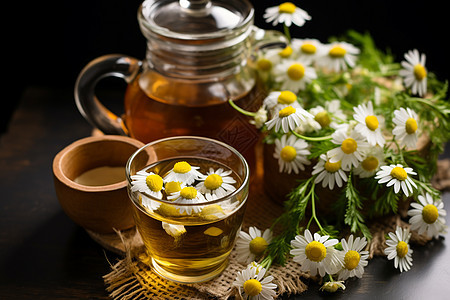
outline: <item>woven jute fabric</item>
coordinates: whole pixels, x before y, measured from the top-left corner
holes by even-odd
[[[230,255],[228,267],[217,277],[205,283],[187,285],[175,283],[160,277],[152,271],[148,264],[149,259],[143,248],[143,244],[138,232],[133,229],[127,232],[120,232],[114,237],[106,237],[90,232],[91,237],[107,248],[113,251],[122,253],[125,257],[111,266],[112,271],[104,276],[106,288],[112,298],[120,300],[151,299],[227,299],[233,296],[240,298],[232,284],[235,279],[237,273],[246,267],[236,260],[236,253],[234,249]],[[262,187],[255,183],[252,187],[244,219],[243,230],[248,230],[248,226],[255,226],[263,230],[271,226],[273,220],[283,212],[284,208],[264,195]],[[285,266],[273,265],[268,271],[274,278],[273,282],[277,285],[277,295],[288,294],[299,294],[306,290],[309,280],[321,280],[317,277],[312,277],[307,273],[301,272],[298,264],[289,259]],[[371,256],[382,255],[385,247],[385,237],[388,232],[394,231],[397,225],[406,228],[410,226],[406,221],[407,205],[399,209],[399,214],[372,220],[368,224],[373,235],[373,239],[367,247]],[[450,189],[450,160],[440,162],[437,178],[433,181],[440,190]],[[424,245],[430,239],[413,232],[410,243]]]

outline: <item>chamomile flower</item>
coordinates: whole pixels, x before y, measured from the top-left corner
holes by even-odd
[[[417,143],[418,139],[418,117],[416,113],[412,109],[408,108],[403,108],[403,107],[398,110],[394,110],[394,115],[393,122],[396,126],[392,132],[396,139],[400,141],[401,145],[411,148],[416,148]]]
[[[290,27],[292,23],[300,27],[304,25],[307,20],[311,20],[311,16],[304,10],[296,6],[290,2],[285,2],[277,6],[270,7],[265,10],[265,14],[263,16],[267,23],[272,23],[273,27],[280,23],[284,23],[286,26]]]
[[[340,288],[345,291],[346,287],[344,284],[344,281],[328,281],[322,285],[319,290],[321,291],[325,291],[330,293],[334,293],[335,292]]]
[[[336,273],[340,264],[335,248],[333,246],[338,243],[338,239],[329,239],[329,236],[322,236],[317,233],[314,233],[314,237],[308,229],[306,229],[303,235],[297,235],[294,240],[291,241],[292,250],[290,250],[290,254],[294,256],[292,260],[300,264],[301,271],[309,271],[314,276],[318,273],[322,278],[327,273],[331,275]]]
[[[173,201],[173,203],[182,204],[197,204],[206,203],[207,201],[201,193],[194,187],[187,186],[183,188],[178,192],[173,193],[172,195],[167,197],[168,199]],[[191,206],[175,206],[178,211],[181,214],[185,213],[189,215],[193,213],[198,213],[202,210],[202,206],[197,205]]]
[[[191,184],[201,176],[202,174],[198,171],[199,167],[195,167],[190,165],[187,161],[182,161],[175,163],[175,165],[174,166],[164,178],[164,181],[168,182],[171,181],[181,182],[186,184],[187,185]]]
[[[319,162],[313,167],[312,175],[318,174],[315,180],[315,183],[319,183],[322,182],[322,187],[326,187],[328,186],[330,190],[334,189],[335,183],[338,187],[342,187],[343,182],[347,182],[347,176],[341,166],[341,162],[340,161],[332,163],[325,154],[321,154]]]
[[[267,120],[268,117],[267,116],[268,113],[266,109],[262,106],[261,106],[256,113],[253,119],[253,120],[248,121],[252,124],[258,129],[262,128]]]
[[[409,176],[418,174],[412,170],[414,169],[408,167],[404,167],[400,164],[396,165],[392,164],[388,166],[381,166],[381,170],[376,173],[375,179],[377,179],[379,184],[387,183],[386,185],[387,187],[394,186],[394,192],[397,193],[402,189],[403,193],[407,196],[414,191],[412,187],[418,188],[416,185]]]
[[[296,93],[300,90],[304,90],[307,84],[309,84],[312,80],[317,78],[317,75],[315,69],[307,64],[308,63],[298,60],[285,60],[276,66],[274,70],[275,81],[281,84],[281,90],[289,90]]]
[[[231,170],[225,171],[221,168],[217,169],[216,171],[212,168],[210,168],[206,175],[203,175],[199,177],[200,182],[196,186],[196,187],[200,193],[204,194],[207,200],[210,201],[218,199],[224,197],[228,194],[236,190],[235,186],[232,185],[236,183],[236,180],[230,175],[232,172]]]
[[[173,195],[173,194],[181,191],[181,189],[185,187],[185,184],[181,182],[174,181],[170,181],[165,183],[165,189],[164,189],[167,196],[169,196]]]
[[[271,48],[264,51],[261,51],[259,56],[257,57],[256,64],[256,68],[261,72],[265,73],[269,73],[273,68],[276,64],[278,64],[281,59],[280,52],[284,49],[275,48]]]
[[[368,143],[372,146],[378,145],[382,147],[385,143],[385,140],[381,132],[380,126],[380,122],[379,118],[374,114],[372,102],[370,100],[367,105],[361,104],[354,108],[355,113],[353,116],[358,123],[355,127],[355,130],[363,136],[367,138]]]
[[[387,248],[383,251],[387,256],[388,260],[394,259],[394,264],[395,268],[399,268],[401,272],[410,270],[412,263],[412,256],[413,250],[411,250],[408,243],[410,238],[411,234],[407,228],[403,229],[401,227],[397,226],[395,233],[391,232],[388,233],[390,239],[386,240]]]
[[[427,69],[425,68],[425,64],[426,58],[425,54],[420,54],[418,50],[414,49],[407,52],[403,57],[407,60],[400,62],[403,68],[399,74],[404,80],[405,87],[410,88],[413,94],[417,94],[420,96],[424,96],[427,91]]]
[[[428,193],[426,193],[425,196],[419,195],[418,198],[418,202],[412,202],[411,205],[413,209],[409,210],[408,215],[412,217],[408,220],[411,225],[411,230],[417,230],[419,234],[425,233],[429,237],[433,237],[438,238],[439,234],[443,233],[446,227],[445,222],[446,211],[444,209],[444,205],[441,199],[433,200],[432,196]]]
[[[242,263],[248,264],[255,260],[263,255],[271,241],[273,235],[271,229],[266,229],[263,234],[258,228],[254,227],[249,227],[249,233],[243,232],[245,231],[240,231],[238,239],[236,243],[237,260]]]
[[[295,52],[301,60],[310,64],[315,63],[316,59],[320,57],[322,51],[320,50],[323,48],[323,44],[319,41],[316,39],[298,39],[294,38],[291,42],[293,48]]]
[[[317,64],[322,67],[335,71],[335,72],[344,71],[349,67],[353,68],[356,64],[357,56],[360,52],[360,50],[351,44],[344,42],[334,42],[326,46],[326,50],[325,54],[318,61],[317,59]]]
[[[368,265],[369,252],[363,250],[367,243],[365,236],[362,238],[358,237],[354,240],[353,235],[350,235],[347,242],[345,239],[341,239],[341,243],[343,250],[339,252],[342,260],[342,269],[338,271],[338,280],[345,280],[350,277],[355,277],[361,278],[364,272],[364,268]]]
[[[342,168],[347,171],[352,166],[356,168],[363,159],[364,153],[367,150],[369,146],[366,140],[357,131],[353,130],[348,130],[347,126],[347,130],[341,129],[335,131],[332,135],[332,142],[341,146],[330,150],[326,153],[329,158],[331,163],[335,163],[341,160]]]
[[[265,276],[266,272],[266,268],[260,268],[254,267],[251,265],[245,269],[239,272],[238,273],[233,284],[239,291],[240,296],[244,299],[257,300],[266,300],[273,299],[276,295],[275,289],[277,288],[277,285],[271,282],[275,278],[272,276]]]
[[[347,116],[343,112],[340,108],[340,100],[335,99],[325,103],[325,107],[319,106],[310,109],[310,113],[314,116],[314,120],[320,124],[321,128],[325,128],[330,127],[336,129],[338,126],[338,121],[343,122],[341,121],[346,121]]]
[[[276,115],[270,120],[265,123],[267,126],[267,130],[271,130],[273,127],[277,133],[281,128],[284,133],[286,133],[292,130],[299,126],[301,121],[307,118],[313,118],[313,116],[301,107],[295,109],[293,106],[289,105],[279,111],[277,115]]]
[[[380,168],[382,166],[386,165],[385,160],[383,148],[379,146],[374,146],[369,149],[365,154],[363,159],[358,167],[354,169],[354,173],[361,178],[365,178],[372,177]]]
[[[295,135],[290,135],[289,137],[285,134],[279,139],[275,139],[275,147],[274,158],[278,160],[279,168],[279,173],[285,172],[290,174],[293,170],[295,174],[299,174],[299,170],[305,171],[305,165],[309,165],[310,161],[306,157],[311,153],[308,149],[308,143],[302,139],[297,138]]]
[[[280,110],[288,106],[291,106],[296,109],[301,108],[300,104],[297,100],[297,95],[290,91],[286,90],[282,91],[276,91],[270,92],[268,96],[263,100],[263,106],[267,108],[271,113],[271,115],[275,115],[279,113]]]
[[[163,179],[158,175],[152,172],[148,173],[146,171],[140,170],[136,174],[131,176],[132,182],[131,191],[134,192],[138,191],[149,195],[162,200]]]

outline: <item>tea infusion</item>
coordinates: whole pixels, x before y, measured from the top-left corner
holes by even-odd
[[[226,266],[227,258],[233,247],[242,223],[246,201],[230,194],[240,187],[242,180],[235,172],[225,166],[214,161],[202,158],[184,158],[180,159],[163,161],[145,168],[132,176],[131,197],[135,206],[135,214],[136,224],[151,258],[154,269],[162,275],[176,281],[185,282],[192,278],[196,280],[207,280],[221,272]],[[157,201],[148,196],[163,200]]]

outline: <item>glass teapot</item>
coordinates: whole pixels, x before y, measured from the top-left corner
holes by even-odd
[[[243,116],[230,106],[228,99],[234,100],[237,105],[248,110],[257,110],[266,94],[258,81],[249,61],[257,48],[278,45],[285,42],[283,35],[275,31],[264,31],[253,26],[254,10],[248,0],[145,0],[138,10],[138,19],[141,30],[147,41],[146,59],[142,60],[123,55],[106,55],[93,60],[80,72],[75,87],[75,98],[77,106],[83,116],[94,126],[106,134],[128,135],[145,143],[164,137],[183,135],[195,135],[208,137],[220,140],[236,148],[251,162],[254,156],[254,146],[258,139],[258,132],[248,121],[248,117]],[[124,114],[120,117],[115,115],[103,106],[96,97],[94,91],[98,80],[108,76],[122,77],[128,83],[124,101]]]

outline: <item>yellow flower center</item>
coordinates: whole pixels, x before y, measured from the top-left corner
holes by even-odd
[[[414,67],[413,72],[416,79],[420,81],[424,79],[427,75],[427,72],[424,66],[420,64],[416,64]]]
[[[250,241],[249,247],[250,251],[250,252],[258,256],[262,255],[266,249],[268,245],[267,241],[262,237],[257,237]]]
[[[362,168],[366,171],[370,172],[373,171],[378,167],[379,163],[378,159],[376,157],[372,156],[368,156],[368,157],[364,159],[361,163]]]
[[[286,2],[279,5],[279,13],[284,13],[293,14],[295,11],[296,7],[293,3],[289,2]]]
[[[407,174],[405,170],[401,167],[394,167],[391,171],[390,175],[395,178],[399,180],[403,181],[407,179]]]
[[[438,210],[436,206],[432,204],[428,204],[423,208],[422,213],[423,220],[428,224],[432,224],[438,219],[439,215]]]
[[[341,167],[341,161],[335,162],[337,163],[332,163],[328,160],[324,165],[325,170],[331,173],[337,172]]]
[[[181,214],[180,213],[174,206],[169,204],[163,203],[161,203],[161,204],[157,210],[162,216],[171,217],[178,217],[182,215],[185,215],[185,213]]]
[[[279,96],[278,95],[277,102],[280,104],[291,104],[297,100],[297,97],[293,92],[289,91],[282,91]]]
[[[366,127],[367,126],[370,130],[374,131],[378,128],[379,124],[379,122],[376,116],[372,115],[370,115],[365,118]]]
[[[331,119],[327,111],[323,110],[315,115],[314,119],[320,124],[322,128],[328,127],[330,125],[331,121]]]
[[[329,50],[329,56],[331,56],[333,58],[343,58],[345,56],[346,52],[346,50],[342,47],[338,45],[336,46],[335,46]]]
[[[350,154],[356,151],[357,149],[357,142],[352,138],[346,138],[342,143],[341,147],[342,151],[346,154]]]
[[[317,241],[311,241],[305,248],[305,253],[308,259],[315,262],[319,262],[323,260],[326,256],[326,247],[321,243]]]
[[[396,247],[397,255],[398,257],[403,258],[407,255],[408,251],[408,245],[407,243],[403,241],[399,241],[399,242]]]
[[[183,187],[185,188],[181,189],[180,194],[181,197],[187,199],[193,199],[197,197],[197,190],[193,187]]]
[[[173,170],[176,174],[177,173],[183,174],[188,172],[192,169],[191,168],[190,164],[184,161],[180,161],[182,162],[178,162],[174,165]]]
[[[284,58],[288,58],[293,53],[293,49],[290,46],[286,46],[283,50],[278,53],[280,57]]]
[[[210,190],[214,190],[218,188],[222,185],[223,181],[222,177],[220,175],[216,174],[212,174],[208,176],[207,177],[204,182],[204,186],[208,189]]]
[[[417,121],[413,118],[408,118],[405,124],[405,129],[408,134],[412,134],[416,132],[418,128]]]
[[[167,194],[171,194],[177,192],[181,190],[181,186],[180,182],[170,181],[172,182],[167,182],[165,186],[165,190]]]
[[[262,286],[260,282],[256,279],[250,279],[246,281],[245,280],[243,287],[244,291],[247,295],[251,297],[256,296],[260,294],[262,290]]]
[[[344,265],[347,270],[351,270],[355,269],[358,265],[360,260],[360,255],[357,251],[351,250],[350,250],[345,254],[344,261]]]
[[[300,80],[304,77],[305,71],[305,69],[303,65],[299,63],[294,63],[296,64],[293,64],[288,68],[287,73],[288,77],[292,80],[296,80],[294,81]]]
[[[284,161],[289,162],[293,161],[296,157],[297,153],[296,154],[296,149],[293,147],[288,145],[281,149],[280,156]]]
[[[315,45],[308,43],[304,43],[300,48],[300,50],[304,53],[308,54],[312,54],[316,53],[317,49]]]
[[[146,178],[146,183],[150,190],[154,192],[157,192],[161,190],[163,186],[163,180],[159,175],[153,174],[152,175],[148,175]]]
[[[290,115],[295,113],[296,111],[296,109],[291,106],[289,106],[279,111],[279,117],[281,118],[288,117]]]
[[[262,58],[257,61],[257,68],[260,70],[264,71],[268,71],[272,69],[272,63],[269,59],[265,58]]]

